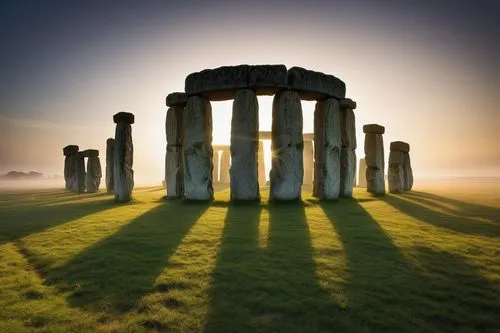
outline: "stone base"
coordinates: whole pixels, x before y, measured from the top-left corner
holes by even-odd
[[[366,170],[367,190],[369,192],[377,195],[381,195],[385,194],[385,185],[384,174],[383,170],[377,169],[369,166]]]
[[[389,166],[388,173],[388,182],[389,192],[392,193],[402,193],[404,190],[404,183],[403,168],[401,164],[392,164]]]
[[[349,147],[342,147],[341,154],[341,159],[340,182],[340,197],[352,197],[353,192],[353,188],[355,184],[356,176],[356,157],[355,150]]]

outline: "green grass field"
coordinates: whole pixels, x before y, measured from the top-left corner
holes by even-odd
[[[492,184],[431,184],[407,194],[372,197],[362,189],[356,189],[355,198],[322,203],[305,193],[301,204],[268,204],[266,191],[260,205],[230,205],[228,190],[217,192],[215,201],[209,204],[166,201],[161,187],[134,190],[134,201],[129,204],[116,204],[108,194],[74,194],[59,190],[3,190],[0,194],[0,332],[462,332],[500,332],[500,185],[498,181]]]

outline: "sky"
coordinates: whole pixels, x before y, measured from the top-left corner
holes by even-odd
[[[62,147],[76,143],[81,149],[98,148],[104,168],[106,139],[114,136],[113,114],[121,111],[134,112],[136,121],[133,127],[135,183],[160,182],[164,175],[166,94],[184,90],[184,79],[188,74],[207,68],[243,64],[283,64],[288,67],[297,66],[334,75],[346,83],[348,96],[357,102],[356,117],[358,147],[356,151],[358,158],[364,157],[362,124],[376,123],[385,126],[384,142],[387,159],[390,141],[402,140],[410,144],[414,178],[490,176],[500,176],[500,111],[500,26],[498,1],[314,1],[126,1],[37,1],[7,0],[0,3],[0,172],[32,170],[61,175],[63,171]],[[231,101],[213,103],[214,144],[228,144],[230,139]],[[260,130],[271,130],[271,97],[259,97]],[[312,132],[314,102],[303,102],[304,133]]]

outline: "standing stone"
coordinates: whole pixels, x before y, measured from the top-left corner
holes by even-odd
[[[258,131],[259,127],[258,108],[258,101],[254,91],[247,89],[237,91],[233,102],[231,132],[231,147],[230,145],[231,157],[230,179],[231,197],[232,200],[260,200],[260,196],[258,178]]]
[[[270,172],[270,200],[300,200],[303,177],[303,138],[302,134],[303,126],[303,120],[301,103],[298,93],[290,90],[285,90],[276,94],[273,100],[272,117],[272,168]]]
[[[184,114],[184,106],[178,105],[168,107],[165,127],[166,131],[167,145],[165,160],[165,177],[167,188],[167,197],[172,198],[181,198],[184,194],[184,153],[183,149],[184,135],[184,124],[183,120]]]
[[[354,109],[356,108],[356,103],[350,99],[344,99],[339,102],[341,117],[341,127],[340,125],[342,146],[341,151],[340,191],[340,197],[352,197],[353,189],[356,177],[356,162],[357,160],[355,150],[357,147]]]
[[[214,150],[213,153],[213,167],[212,180],[213,184],[218,184],[219,182],[219,152],[218,150]]]
[[[86,188],[86,176],[84,154],[83,152],[79,152],[75,154],[76,156],[76,191],[80,193],[84,192]]]
[[[258,156],[258,170],[259,186],[265,186],[266,184],[266,179],[264,151],[264,145],[262,141],[259,141]]]
[[[314,132],[315,154],[315,173],[313,191],[313,195],[322,200],[333,200],[338,199],[340,188],[341,139],[340,127],[341,123],[339,104],[337,100],[333,98],[317,102],[314,113]]]
[[[213,170],[212,159],[213,155],[212,142],[212,112],[210,103],[208,99],[198,96],[193,96],[188,99],[185,111],[184,154],[185,167],[184,174],[184,182],[185,198],[192,200],[213,200],[212,174]]]
[[[403,152],[397,151],[391,149],[389,156],[388,182],[389,192],[394,193],[402,193],[404,190],[404,186],[403,163]]]
[[[226,149],[221,151],[220,170],[220,183],[225,184],[231,183],[230,182],[230,168],[231,164],[230,159],[230,151]]]
[[[102,176],[101,164],[98,156],[100,151],[92,149],[88,149],[83,152],[84,156],[88,158],[87,163],[87,167],[86,182],[87,192],[94,193],[98,192]]]
[[[411,191],[413,184],[414,181],[409,152],[404,152],[403,166],[404,184],[404,191]]]
[[[303,160],[304,164],[304,175],[303,184],[308,185],[312,185],[313,183],[313,172],[314,168],[313,163],[313,142],[309,140],[304,140]]]
[[[365,158],[367,166],[366,174],[367,186],[367,191],[374,194],[379,195],[385,194],[385,188],[384,171],[385,167],[384,156],[383,138],[382,135],[385,131],[385,127],[375,124],[363,125],[363,131],[365,134],[365,142],[364,144]]]
[[[106,142],[106,187],[107,193],[113,193],[114,191],[114,154],[115,140],[112,138],[108,138]]]
[[[366,170],[367,168],[365,159],[360,159],[359,163],[358,182],[358,187],[361,188],[365,188],[367,187],[366,176]]]
[[[75,160],[71,156],[75,154],[79,151],[79,147],[76,145],[68,145],[63,148],[63,153],[65,157],[64,166],[65,189],[72,189],[74,180],[76,177],[75,172],[76,174],[76,169],[72,166],[72,162]]]
[[[132,113],[120,112],[113,116],[113,119],[116,124],[115,139],[114,162],[114,185],[115,199],[120,202],[126,202],[131,200],[131,195],[134,184],[133,157],[132,126],[130,125],[134,123],[134,116]]]

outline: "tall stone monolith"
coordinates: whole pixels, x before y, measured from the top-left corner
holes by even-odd
[[[339,104],[337,100],[333,98],[317,102],[314,113],[314,124],[315,164],[314,168],[315,172],[313,190],[313,195],[322,200],[333,200],[338,199],[340,188],[341,139],[341,132],[340,134],[341,118]]]
[[[258,110],[258,101],[255,92],[249,89],[241,89],[236,92],[233,103],[231,129],[231,143],[230,147],[231,157],[230,180],[230,192],[231,200],[243,200],[247,201],[256,200],[260,200],[260,196],[258,174],[259,123]]]
[[[407,146],[404,142],[391,142],[390,147],[389,161],[388,176],[388,185],[390,193],[401,193],[404,191],[404,187],[405,183],[403,170],[404,152]]]
[[[86,188],[86,177],[85,162],[84,157],[85,157],[83,152],[79,152],[75,154],[76,156],[76,175],[75,190],[80,193],[84,192]]]
[[[391,142],[390,148],[391,152],[396,151],[401,152],[400,162],[401,166],[402,178],[402,183],[403,191],[410,191],[413,185],[413,174],[411,166],[410,156],[409,155],[410,147],[408,143],[400,141]]]
[[[213,200],[213,195],[212,175],[213,169],[212,160],[213,156],[212,141],[212,112],[209,100],[200,96],[193,96],[188,99],[185,111],[184,154],[184,161],[185,165],[184,176],[184,189],[186,198],[192,200]]]
[[[105,177],[106,181],[106,189],[108,193],[113,193],[114,191],[114,158],[115,140],[112,138],[108,138],[106,142],[106,173]]]
[[[366,174],[367,186],[367,191],[374,194],[379,195],[385,194],[385,184],[384,173],[385,165],[384,158],[383,135],[385,131],[385,127],[375,124],[363,125],[363,131],[365,134],[365,142],[364,144],[365,158],[367,166]]]
[[[76,171],[75,164],[76,166],[76,161],[73,155],[79,151],[79,147],[76,145],[68,145],[63,148],[63,153],[65,157],[64,166],[65,189],[71,190],[76,179]]]
[[[183,120],[185,108],[183,105],[176,105],[168,108],[166,119],[166,135],[167,141],[165,161],[165,177],[167,188],[167,198],[180,198],[184,196],[184,122]]]
[[[341,120],[341,126],[340,126],[342,146],[341,150],[341,154],[340,187],[340,191],[339,195],[342,197],[352,197],[353,189],[355,185],[356,173],[356,164],[357,160],[355,150],[357,147],[354,109],[356,109],[356,102],[350,99],[344,99],[339,101]]]
[[[270,172],[270,200],[300,200],[303,177],[303,135],[302,137],[303,123],[302,108],[298,92],[288,90],[284,90],[276,94],[273,100],[272,117],[272,168]]]
[[[99,151],[94,149],[88,149],[83,152],[84,157],[88,157],[87,163],[86,184],[87,192],[94,193],[98,192],[102,176],[102,171],[100,162],[99,157]]]
[[[120,202],[126,202],[131,200],[131,196],[134,185],[133,154],[132,128],[131,126],[134,122],[135,118],[132,113],[120,112],[113,116],[113,119],[116,124],[114,158],[114,187],[115,199]]]
[[[363,158],[359,160],[359,164],[358,181],[358,185],[356,185],[360,188],[365,188],[367,187],[366,176],[366,171],[367,167],[366,164],[366,160]]]

